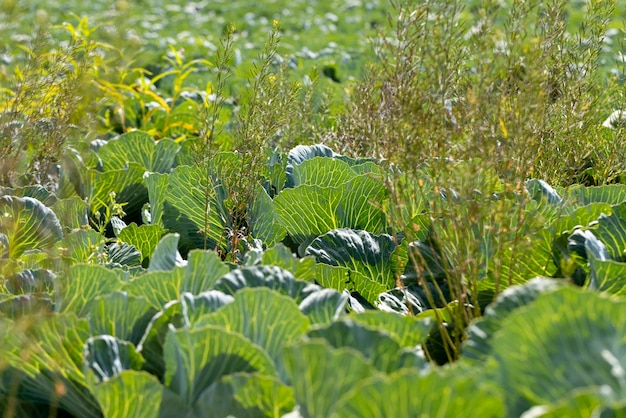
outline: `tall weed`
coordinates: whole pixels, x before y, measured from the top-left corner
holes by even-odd
[[[529,199],[523,184],[532,176],[563,187],[576,182],[603,183],[616,171],[615,159],[610,156],[611,133],[600,125],[610,110],[610,96],[615,90],[598,67],[604,36],[615,3],[610,0],[588,2],[584,21],[574,35],[567,30],[567,0],[487,2],[472,6],[461,0],[427,0],[406,2],[394,1],[395,15],[390,18],[393,36],[382,35],[375,40],[379,60],[368,69],[365,79],[354,88],[348,112],[337,126],[336,139],[343,150],[359,156],[368,155],[398,167],[388,181],[392,204],[387,208],[393,229],[410,238],[415,222],[406,216],[407,207],[415,207],[415,198],[425,202],[421,214],[430,220],[428,244],[444,266],[448,287],[452,325],[439,320],[447,361],[457,357],[465,325],[481,313],[481,306],[512,282],[510,275],[519,261],[515,255],[532,243],[530,237],[543,226],[540,215],[526,210]],[[427,277],[423,270],[429,268],[423,253],[408,252],[418,277]],[[430,300],[437,299],[423,278],[421,285]],[[420,184],[415,192],[409,184]]]
[[[50,186],[54,184],[58,175],[55,169],[68,141],[79,134],[78,126],[90,126],[87,117],[93,89],[90,83],[90,76],[94,57],[95,45],[75,35],[63,48],[51,49],[50,36],[42,31],[29,46],[23,46],[27,57],[22,64],[15,67],[15,72],[10,78],[10,86],[3,90],[0,99],[0,153],[3,157],[0,163],[0,184],[8,185],[40,184]]]
[[[253,69],[247,90],[239,109],[234,118],[232,132],[232,148],[238,157],[235,164],[228,167],[222,180],[229,194],[228,207],[233,220],[233,231],[231,231],[232,248],[237,249],[237,240],[248,235],[247,214],[249,209],[253,204],[262,180],[268,158],[274,148],[281,141],[281,137],[290,126],[295,117],[301,86],[301,82],[289,80],[284,67],[277,61],[277,49],[280,38],[279,22],[275,21],[273,27]]]

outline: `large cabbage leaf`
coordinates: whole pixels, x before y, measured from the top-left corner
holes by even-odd
[[[313,340],[288,347],[284,353],[287,369],[293,388],[300,415],[304,418],[325,417],[331,417],[337,409],[357,388],[358,383],[374,375],[374,368],[358,351],[351,348],[333,348],[323,340]]]
[[[104,170],[122,169],[129,163],[138,163],[147,171],[161,173],[167,173],[174,164],[175,158],[180,146],[170,139],[163,139],[157,142],[148,134],[140,131],[135,131],[123,134],[116,138],[109,141],[98,150],[98,155],[102,162]]]
[[[99,384],[94,384],[91,389],[101,408],[104,418],[123,418],[127,417],[146,418],[158,418],[160,405],[163,395],[164,388],[157,378],[150,374],[142,371],[128,370],[124,370],[112,378]]]
[[[5,382],[19,401],[30,404],[56,405],[59,410],[68,412],[74,416],[89,418],[100,418],[100,411],[97,403],[86,384],[83,363],[83,345],[90,336],[89,325],[86,320],[80,319],[72,314],[57,314],[52,316],[23,318],[20,322],[9,322],[5,318],[2,322],[5,328],[0,336],[1,382]]]
[[[405,367],[411,367],[426,368],[426,359],[415,351],[411,352],[407,351],[401,352],[402,347],[394,338],[384,331],[370,328],[361,324],[346,319],[333,323],[323,328],[312,329],[307,335],[311,338],[323,338],[334,348],[349,347],[363,354],[369,363],[382,372],[391,373]]]
[[[396,245],[392,237],[385,234],[377,236],[365,231],[359,231],[348,229],[339,229],[330,231],[314,240],[305,251],[305,255],[313,255],[318,262],[335,266],[343,266],[361,274],[371,280],[382,284],[388,288],[394,287],[396,280],[392,266],[391,258]]]
[[[85,343],[83,350],[83,359],[85,367],[90,371],[95,379],[100,382],[108,380],[125,370],[140,370],[145,361],[142,357],[136,350],[133,344],[119,339],[109,335],[98,335],[88,339]]]
[[[146,259],[151,257],[161,238],[166,232],[160,225],[142,225],[138,226],[134,223],[132,223],[120,231],[119,236],[120,240],[134,246],[140,252],[142,260]]]
[[[164,355],[166,366],[166,372],[164,380],[165,385],[176,394],[184,406],[191,407],[201,398],[203,392],[219,381],[222,377],[239,372],[258,372],[269,375],[275,375],[275,369],[272,361],[264,351],[240,334],[213,326],[206,326],[190,330],[182,329],[169,332],[164,345]]]
[[[274,203],[277,218],[295,243],[300,244],[334,229],[345,228],[366,230],[374,234],[379,234],[385,231],[386,220],[380,204],[385,199],[386,189],[381,181],[376,180],[366,175],[359,175],[344,183],[331,186],[325,186],[305,184],[293,188],[285,189],[276,196]]]
[[[389,376],[380,376],[360,382],[338,409],[333,417],[405,417],[410,418],[455,417],[495,418],[505,416],[505,410],[501,396],[497,389],[480,381],[481,376],[472,370],[453,368],[444,372],[434,371],[424,376],[413,370],[408,370]]]
[[[0,196],[0,233],[5,235],[8,245],[8,255],[12,258],[19,258],[25,251],[34,249],[47,250],[52,248],[54,244],[63,238],[63,233],[61,225],[53,211],[38,200],[28,197]]]
[[[248,288],[236,293],[234,302],[228,304],[216,312],[200,318],[194,326],[212,325],[219,326],[229,330],[238,332],[257,345],[263,348],[281,370],[282,366],[282,350],[285,345],[303,336],[309,327],[309,322],[304,314],[299,311],[298,306],[292,298],[280,294],[267,288]]]
[[[556,290],[564,284],[554,279],[542,278],[535,278],[521,286],[514,286],[507,289],[500,294],[494,303],[487,307],[482,317],[474,321],[467,329],[467,338],[463,345],[463,351],[464,358],[475,360],[481,362],[490,354],[492,349],[491,345],[492,339],[495,333],[500,330],[503,322],[508,316],[516,310],[535,301],[539,295]]]
[[[612,399],[624,399],[626,395],[625,373],[626,365],[626,301],[610,299],[594,293],[570,287],[539,295],[535,302],[520,308],[511,313],[502,321],[500,331],[494,333],[491,340],[493,367],[489,369],[488,378],[495,381],[502,389],[510,414],[517,416],[533,406],[551,404],[571,395],[574,391],[603,386],[612,393]]]
[[[113,293],[99,296],[95,298],[88,304],[87,313],[88,318],[92,335],[110,335],[119,339],[131,342],[136,345],[139,343],[153,317],[157,312],[155,308],[143,297],[137,297],[129,296],[127,292],[117,291]]]
[[[613,260],[618,261],[626,261],[626,202],[612,207],[612,214],[604,214],[599,217],[595,226],[592,231],[595,236],[606,246],[608,253]]]
[[[226,197],[220,189],[213,184],[205,169],[193,166],[178,166],[168,176],[164,199],[157,188],[153,195],[154,206],[151,202],[151,210],[161,212],[163,225],[171,231],[179,233],[189,249],[198,248],[226,248],[226,242],[223,236],[224,230],[231,225],[232,221],[225,210],[223,201]],[[162,207],[158,206],[162,203]]]
[[[109,294],[122,289],[123,283],[116,272],[97,265],[76,265],[70,268],[68,272],[59,278],[58,312],[73,312],[80,316],[84,315],[88,312],[89,306],[93,302],[96,297]]]

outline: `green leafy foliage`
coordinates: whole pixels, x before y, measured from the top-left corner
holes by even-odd
[[[117,202],[121,202],[125,204],[124,209],[126,213],[135,212],[139,212],[143,204],[147,199],[147,192],[143,182],[143,177],[145,170],[140,164],[131,162],[122,168],[109,170],[102,172],[90,171],[90,190],[88,201],[91,207],[91,213],[94,214],[105,208],[112,197]]]
[[[378,282],[388,287],[394,287],[395,279],[391,264],[391,257],[396,245],[391,236],[386,235],[376,236],[364,231],[357,231],[345,229],[331,231],[315,239],[305,250],[305,255],[313,255],[318,262],[335,266],[344,266],[355,272],[359,273],[371,280]]]
[[[264,188],[259,188],[258,192],[248,216],[248,224],[250,225],[252,236],[263,241],[266,245],[270,247],[285,239],[286,231],[282,225],[276,221],[275,210],[272,200]]]
[[[95,400],[86,386],[82,360],[82,345],[89,337],[89,327],[86,321],[73,315],[61,314],[43,320],[40,326],[33,327],[31,331],[22,327],[28,323],[11,323],[2,337],[2,354],[3,362],[8,368],[3,369],[3,380],[9,378],[8,383],[19,385],[13,389],[19,399],[28,404],[58,405],[59,409],[66,411],[75,416],[99,417],[99,410]],[[38,342],[35,344],[28,344],[30,340]],[[3,394],[7,390],[3,387]]]
[[[117,338],[121,340],[130,342],[136,345],[139,343],[152,317],[156,314],[156,310],[145,298],[139,297],[131,297],[125,292],[119,291],[94,298],[89,305],[87,316],[90,324],[90,328],[92,335],[109,335]]]
[[[0,372],[0,415],[23,417],[393,417],[624,416],[626,229],[622,85],[619,46],[619,27],[609,16],[626,8],[616,1],[573,2],[428,0],[409,2],[355,1],[191,2],[83,2],[50,0],[28,11],[10,0],[0,4],[0,106]]]
[[[498,396],[492,396],[497,391],[477,381],[477,376],[463,371],[454,369],[442,375],[435,371],[423,376],[414,371],[407,371],[387,377],[379,376],[365,381],[352,394],[338,410],[335,416],[348,417],[373,416],[388,416],[393,413],[401,416],[425,418],[435,416],[454,416],[461,415],[471,417],[495,417],[504,416],[504,407]],[[417,392],[421,396],[413,396]]]
[[[267,288],[252,288],[242,290],[235,295],[235,300],[216,312],[199,319],[196,326],[215,325],[241,334],[258,346],[262,347],[277,365],[282,365],[282,351],[283,347],[304,335],[309,326],[309,321],[300,311],[292,298],[278,294]]]
[[[272,360],[261,349],[239,334],[212,326],[206,326],[191,331],[183,329],[169,333],[166,339],[164,347],[164,354],[166,361],[165,385],[169,388],[179,397],[182,404],[187,407],[192,407],[199,401],[206,390],[210,389],[211,385],[217,383],[221,377],[238,372],[258,372],[270,375],[276,374]]]
[[[104,237],[96,231],[89,229],[84,230],[80,229],[68,233],[59,243],[57,247],[61,258],[70,266],[82,263],[98,262],[96,260],[104,254],[106,241]]]
[[[25,251],[38,249],[45,250],[49,249],[63,237],[61,225],[54,212],[39,201],[33,198],[25,197],[0,196],[0,233],[4,234],[8,243],[8,256],[12,258],[19,258]]]
[[[300,311],[306,315],[312,324],[327,324],[337,320],[344,315],[348,299],[346,295],[330,289],[323,289],[309,295],[300,303],[299,307]]]
[[[492,348],[497,365],[492,371],[494,379],[502,388],[510,413],[519,414],[533,405],[549,404],[560,400],[575,390],[603,385],[613,392],[616,399],[623,398],[623,365],[626,361],[624,349],[623,319],[624,303],[573,289],[561,289],[538,297],[535,302],[512,313],[503,321],[502,331],[495,334],[492,341]],[[529,369],[528,364],[536,365]]]
[[[154,138],[148,134],[143,132],[136,131],[120,135],[119,137],[108,142],[98,150],[98,155],[102,161],[105,171],[118,169],[122,169],[130,163],[138,163],[147,171],[159,173],[167,173],[173,166],[179,147],[175,142],[170,139],[165,139],[155,142]]]
[[[463,348],[463,353],[466,358],[479,361],[484,360],[487,355],[491,353],[491,340],[494,335],[501,327],[503,322],[507,317],[518,309],[536,300],[537,297],[543,293],[554,291],[560,287],[560,283],[554,280],[543,278],[536,278],[521,286],[517,286],[506,290],[500,294],[495,302],[487,308],[483,317],[472,324],[467,330],[468,336]]]
[[[150,257],[153,253],[165,231],[158,225],[144,225],[138,226],[134,223],[132,223],[120,231],[119,239],[126,243],[132,245],[138,249],[143,260]]]
[[[179,234],[168,234],[160,240],[153,252],[148,271],[168,271],[173,269],[176,267],[186,265],[178,251]]]
[[[598,239],[604,243],[611,258],[617,261],[622,261],[625,259],[624,254],[626,247],[624,244],[626,241],[626,204],[622,203],[613,207],[610,215],[604,214],[598,218],[597,225],[593,232]]]
[[[315,340],[287,348],[284,353],[287,370],[293,385],[295,398],[300,408],[299,412],[304,417],[332,416],[335,411],[355,389],[358,382],[374,375],[373,368],[360,353],[350,348],[343,348],[333,349],[323,341]],[[342,370],[341,378],[337,378],[337,368]]]
[[[346,228],[366,230],[374,234],[379,234],[383,232],[385,227],[384,215],[380,207],[375,203],[384,200],[386,190],[381,182],[377,181],[366,175],[361,175],[343,183],[331,186],[322,186],[315,184],[303,184],[291,189],[284,189],[274,200],[276,215],[278,220],[293,240],[298,244],[309,241],[317,236],[338,228]],[[315,216],[310,215],[315,212]]]
[[[159,408],[163,394],[164,389],[160,382],[153,376],[145,372],[130,370],[124,370],[119,373],[110,379],[91,387],[102,411],[105,418],[120,418],[128,416],[147,418],[157,418],[159,415]]]
[[[402,362],[407,361],[407,358],[400,355],[400,344],[385,332],[372,329],[360,324],[345,320],[339,322],[335,322],[325,328],[313,330],[307,334],[311,338],[323,338],[333,347],[338,348],[345,347],[349,347],[360,352],[377,370],[388,373],[393,373],[403,366]],[[409,367],[424,367],[426,361],[416,355],[411,363]]]
[[[621,296],[626,295],[626,263],[619,262],[611,260],[600,260],[594,257],[590,257],[589,261],[590,275],[589,286],[596,290],[602,291],[612,295]]]
[[[179,166],[169,174],[166,186],[162,220],[165,227],[178,233],[189,242],[188,247],[193,248],[225,248],[226,243],[222,236],[224,229],[231,223],[218,208],[222,204],[213,186],[204,171],[200,168],[188,166]],[[206,247],[204,240],[206,236]]]
[[[318,286],[302,281],[295,279],[292,274],[287,271],[274,266],[257,266],[234,270],[226,275],[215,284],[215,289],[222,291],[227,294],[234,294],[247,287],[267,287],[280,293],[288,295],[298,301],[302,301],[306,297],[320,289]]]
[[[90,265],[74,265],[60,281],[60,291],[58,305],[59,312],[73,312],[80,316],[85,314],[91,301],[97,297],[111,293],[122,289],[123,284],[116,272],[107,269],[103,267]]]
[[[98,336],[89,338],[85,343],[83,354],[85,364],[94,374],[98,381],[106,381],[122,372],[124,370],[139,370],[145,360],[136,351],[133,345],[125,341],[120,340],[108,335],[100,335]]]

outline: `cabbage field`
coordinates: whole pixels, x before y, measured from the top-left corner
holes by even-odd
[[[0,0],[0,418],[385,417],[626,417],[626,112],[625,5],[611,0],[401,1],[371,0],[288,1],[73,1]]]

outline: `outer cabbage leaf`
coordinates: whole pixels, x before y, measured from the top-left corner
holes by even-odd
[[[119,243],[115,242],[110,244],[106,248],[108,259],[106,265],[110,268],[119,268],[123,271],[132,274],[138,274],[143,271],[141,264],[141,253],[133,246],[123,242]]]
[[[97,297],[91,301],[88,306],[88,315],[92,335],[110,335],[117,338],[131,342],[136,345],[139,343],[147,328],[151,320],[157,312],[155,308],[143,297],[134,297],[130,296],[125,292],[114,292],[114,293]]]
[[[124,370],[111,379],[91,387],[91,389],[101,408],[104,418],[125,418],[129,417],[138,418],[159,418],[159,409],[163,395],[163,387],[156,377],[145,372],[132,370]]]
[[[418,418],[443,417],[492,418],[505,416],[505,411],[500,394],[493,388],[480,382],[480,377],[472,370],[453,368],[444,372],[434,371],[424,376],[416,371],[408,370],[389,376],[380,376],[361,382],[340,407],[333,417],[395,417]]]
[[[116,203],[123,203],[126,214],[132,217],[139,214],[143,205],[148,199],[147,191],[143,183],[143,177],[145,170],[140,164],[135,163],[131,163],[123,168],[100,172],[92,169],[87,172],[90,178],[90,190],[88,194],[88,202],[91,208],[91,213],[94,214],[107,206],[111,199],[114,194]]]
[[[300,303],[299,307],[300,311],[306,315],[311,323],[319,325],[328,324],[344,316],[346,312],[346,305],[348,301],[348,296],[333,289],[323,289],[309,295]]]
[[[163,215],[165,207],[165,200],[168,178],[168,174],[150,173],[144,176],[144,183],[148,191],[149,207],[149,223],[152,225],[156,225],[164,227],[163,219]]]
[[[593,203],[604,203],[614,205],[618,205],[625,201],[626,201],[626,185],[616,184],[611,185],[595,186],[590,187],[581,185],[573,185],[562,192],[563,198],[575,207],[587,205]]]
[[[0,186],[0,196],[7,195],[17,197],[29,197],[37,200],[48,207],[54,206],[57,201],[56,195],[41,185],[32,185],[30,186],[26,186],[13,188]]]
[[[305,255],[313,255],[318,262],[335,266],[343,266],[361,274],[371,280],[382,284],[388,288],[395,287],[395,279],[391,261],[391,257],[396,246],[392,237],[385,234],[377,236],[365,231],[357,231],[349,229],[339,229],[330,231],[314,240],[305,251]]]
[[[120,135],[118,138],[109,141],[98,150],[98,155],[102,161],[105,170],[118,169],[122,169],[129,163],[136,163],[140,164],[148,171],[162,173],[167,173],[174,164],[175,158],[180,146],[170,139],[162,139],[157,143],[149,134],[138,131],[134,131]]]
[[[65,233],[69,232],[75,229],[81,228],[89,224],[88,216],[89,212],[88,207],[84,200],[77,196],[74,196],[69,198],[59,200],[54,204],[53,209],[59,220]]]
[[[345,183],[351,180],[360,174],[351,168],[350,165],[343,161],[331,158],[316,157],[316,158],[306,160],[299,164],[294,166],[289,177],[290,181],[290,186],[293,187],[303,184],[323,186],[332,186]]]
[[[384,293],[388,289],[386,285],[375,281],[358,272],[352,270],[347,267],[338,266],[334,266],[318,263],[315,267],[315,279],[321,286],[343,292],[345,289],[351,293],[356,292],[370,304],[373,305],[378,299],[380,294]]]
[[[401,347],[413,347],[425,343],[434,323],[428,319],[424,320],[418,319],[413,316],[404,316],[393,313],[378,311],[368,311],[362,313],[350,315],[350,319],[371,328],[387,333],[399,343]]]
[[[374,375],[375,371],[369,362],[356,350],[349,348],[332,349],[324,340],[308,341],[286,348],[284,352],[284,359],[294,392],[301,416],[305,418],[340,416],[342,415],[333,415],[339,406],[349,398],[360,382]]]
[[[589,287],[612,295],[621,296],[626,295],[626,263],[609,260],[603,260],[590,256],[589,261],[590,276]]]
[[[375,330],[349,320],[344,320],[332,323],[325,328],[319,328],[311,330],[307,335],[311,338],[323,338],[333,347],[338,348],[345,347],[349,347],[361,352],[368,361],[377,369],[382,372],[391,373],[397,370],[403,366],[402,362],[398,360],[407,361],[400,354],[401,346],[390,335],[383,331]],[[414,356],[413,367],[417,366],[426,367],[426,360],[422,357]]]
[[[253,237],[261,240],[267,246],[272,246],[283,240],[286,235],[285,229],[276,219],[274,205],[272,200],[264,188],[259,187],[252,206],[247,214],[249,226]]]
[[[137,277],[125,285],[123,289],[133,296],[144,297],[150,302],[153,307],[160,309],[168,302],[179,298],[186,271],[184,267],[177,267],[170,271],[155,271],[147,273]]]
[[[289,151],[287,160],[290,165],[294,165],[301,164],[305,161],[312,159],[316,157],[327,157],[331,158],[338,157],[340,154],[335,153],[332,149],[325,145],[321,144],[316,144],[314,145],[299,145],[295,147]]]
[[[316,185],[303,185],[293,188],[284,190],[275,197],[274,204],[277,218],[297,245],[334,229],[345,228],[366,230],[374,234],[383,233],[386,225],[385,216],[379,203],[385,199],[386,191],[383,183],[366,175],[360,175],[343,184],[332,187],[324,187]]]
[[[293,389],[283,383],[277,377],[262,375],[257,373],[253,374],[247,374],[239,373],[225,377],[224,381],[233,387],[234,397],[246,410],[255,409],[262,412],[267,417],[275,417],[277,414],[281,416],[291,410],[295,405]]]
[[[185,326],[189,327],[194,326],[199,322],[200,318],[216,311],[222,307],[231,303],[235,300],[232,296],[223,293],[216,290],[211,290],[195,295],[186,292],[181,295],[180,302],[180,312],[176,311],[182,315]],[[214,318],[212,321],[207,319],[206,323],[212,323],[219,320]]]
[[[219,326],[225,329],[238,332],[257,345],[263,348],[281,369],[282,363],[282,350],[285,345],[302,337],[309,327],[309,322],[305,315],[301,313],[293,299],[266,288],[251,288],[242,290],[236,294],[234,302],[228,304],[216,312],[200,318],[195,326],[212,325]]]
[[[61,225],[53,211],[34,198],[26,197],[0,196],[0,233],[4,234],[9,244],[9,257],[18,258],[27,250],[37,249],[46,250],[51,249],[57,242],[63,238],[63,233]]]
[[[227,274],[216,283],[214,288],[227,294],[233,295],[237,292],[247,287],[266,287],[270,289],[275,290],[282,294],[288,295],[299,303],[309,295],[320,290],[320,286],[295,279],[291,273],[278,267],[272,266],[253,266],[234,270]]]
[[[158,225],[144,225],[138,226],[134,223],[132,223],[121,230],[118,238],[123,241],[137,248],[141,254],[142,260],[151,257],[161,238],[166,232],[163,228]]]
[[[31,294],[9,295],[3,295],[3,296],[0,302],[0,311],[6,318],[15,319],[21,318],[29,315],[48,314],[54,312],[54,304],[50,297],[45,294]]]
[[[187,264],[178,251],[178,244],[180,235],[176,233],[165,235],[159,242],[155,248],[150,260],[148,271],[169,271],[177,267],[183,267]]]
[[[53,290],[56,276],[52,271],[43,269],[31,270],[33,269],[26,269],[9,277],[4,283],[7,291],[14,294],[34,294],[50,292]]]
[[[576,227],[586,227],[592,222],[598,219],[602,215],[611,215],[612,211],[612,206],[605,203],[591,203],[591,204],[579,207],[570,213],[560,216],[553,224],[551,228],[556,234],[571,233]]]
[[[99,336],[89,338],[85,343],[83,350],[83,358],[85,366],[91,371],[99,382],[106,381],[122,372],[124,370],[139,370],[143,364],[144,360],[132,344],[109,335],[97,335]]]
[[[286,187],[293,187],[296,182],[294,177],[301,178],[301,173],[294,173],[297,171],[304,171],[297,166],[304,165],[313,160],[316,160],[311,167],[315,171],[316,164],[329,164],[335,168],[339,165],[336,162],[344,163],[351,167],[358,174],[369,173],[377,170],[378,166],[368,159],[354,159],[340,155],[328,147],[322,144],[317,144],[313,145],[299,145],[290,150],[287,157],[286,175],[287,179],[286,183]],[[322,185],[321,182],[316,184]]]
[[[296,279],[307,281],[311,281],[315,280],[316,275],[315,271],[316,267],[315,259],[312,257],[308,257],[300,258],[291,252],[291,250],[284,245],[280,243],[262,253],[261,262],[264,265],[279,267],[292,273]]]
[[[0,357],[3,361],[2,380],[12,383],[18,400],[57,406],[59,410],[67,411],[74,416],[89,418],[97,418],[101,416],[97,403],[86,386],[82,357],[83,344],[90,336],[88,322],[73,315],[59,314],[50,317],[36,317],[38,321],[29,328],[27,324],[34,318],[25,319],[28,322],[10,323],[6,319],[2,321],[6,328],[0,336]]]
[[[573,391],[572,394],[551,405],[541,405],[533,407],[527,411],[521,416],[524,418],[560,418],[564,417],[573,418],[604,417],[621,417],[626,416],[626,402],[615,398],[615,393],[605,386],[600,386],[587,389]]]
[[[164,376],[165,368],[163,356],[163,347],[166,336],[171,327],[177,328],[188,327],[197,322],[202,315],[213,312],[234,300],[232,296],[214,290],[195,295],[188,293],[183,293],[179,300],[173,300],[166,304],[163,309],[152,317],[142,338],[137,347],[147,361],[145,369],[160,377]]]
[[[611,258],[616,261],[626,261],[626,202],[615,206],[613,206],[611,215],[603,215],[598,218],[597,225],[592,231],[595,236],[603,243],[604,243]]]
[[[535,277],[542,276],[552,277],[558,269],[554,262],[552,251],[553,233],[546,229],[535,234],[522,237],[522,241],[518,246],[505,248],[500,257],[504,260],[500,268],[499,281],[490,277],[483,279],[479,284],[480,289],[504,289],[511,285],[522,284]]]
[[[132,295],[145,297],[154,307],[161,309],[168,301],[178,300],[183,292],[190,292],[196,295],[210,289],[228,272],[228,268],[214,252],[197,250],[189,253],[189,257],[186,267],[175,267],[169,271],[153,271],[137,277],[127,284],[124,289]]]
[[[217,281],[230,271],[228,266],[222,262],[220,257],[213,251],[192,250],[188,255],[186,274],[184,279],[183,286],[184,290],[193,294],[197,294],[212,289]]]
[[[85,263],[94,262],[98,259],[98,255],[104,255],[106,239],[99,233],[91,229],[80,229],[69,233],[57,245],[58,252],[61,258],[65,262],[68,267],[81,263]]]
[[[96,297],[109,294],[122,289],[123,283],[116,272],[100,266],[92,265],[77,265],[70,268],[68,272],[64,275],[60,276],[59,281],[60,287],[58,309],[61,312],[75,312],[77,315],[82,316],[87,314],[89,305]]]
[[[532,406],[554,403],[578,390],[604,385],[615,393],[615,399],[626,399],[625,371],[626,367],[626,338],[623,331],[626,327],[626,302],[605,297],[575,288],[564,288],[556,291],[540,295],[534,303],[518,309],[503,320],[500,331],[494,334],[491,341],[494,367],[490,369],[489,377],[501,387],[511,415],[519,415]]]
[[[464,343],[462,351],[464,358],[482,362],[491,352],[492,348],[491,344],[494,334],[501,329],[503,321],[512,313],[518,309],[535,301],[540,294],[554,291],[562,286],[562,282],[553,279],[543,278],[536,278],[521,286],[514,286],[505,290],[497,297],[496,301],[487,307],[482,317],[474,321],[467,329],[467,338]]]
[[[201,393],[224,376],[239,372],[259,372],[263,374],[274,375],[275,371],[272,361],[263,350],[239,334],[216,327],[207,326],[190,330],[183,329],[169,332],[164,345],[164,356],[166,364],[165,385],[178,395],[184,405],[191,407],[199,400]]]
[[[225,196],[213,184],[206,171],[198,167],[184,166],[179,166],[168,175],[162,219],[164,226],[171,231],[180,233],[188,248],[204,248],[206,239],[206,248],[212,249],[217,247],[225,249],[226,243],[222,236],[224,229],[230,226],[232,222],[223,207],[223,200]]]
[[[547,183],[545,181],[538,179],[532,179],[527,181],[525,185],[528,192],[531,197],[536,200],[540,200],[545,199],[549,205],[559,205],[562,201],[562,199],[558,192]]]

